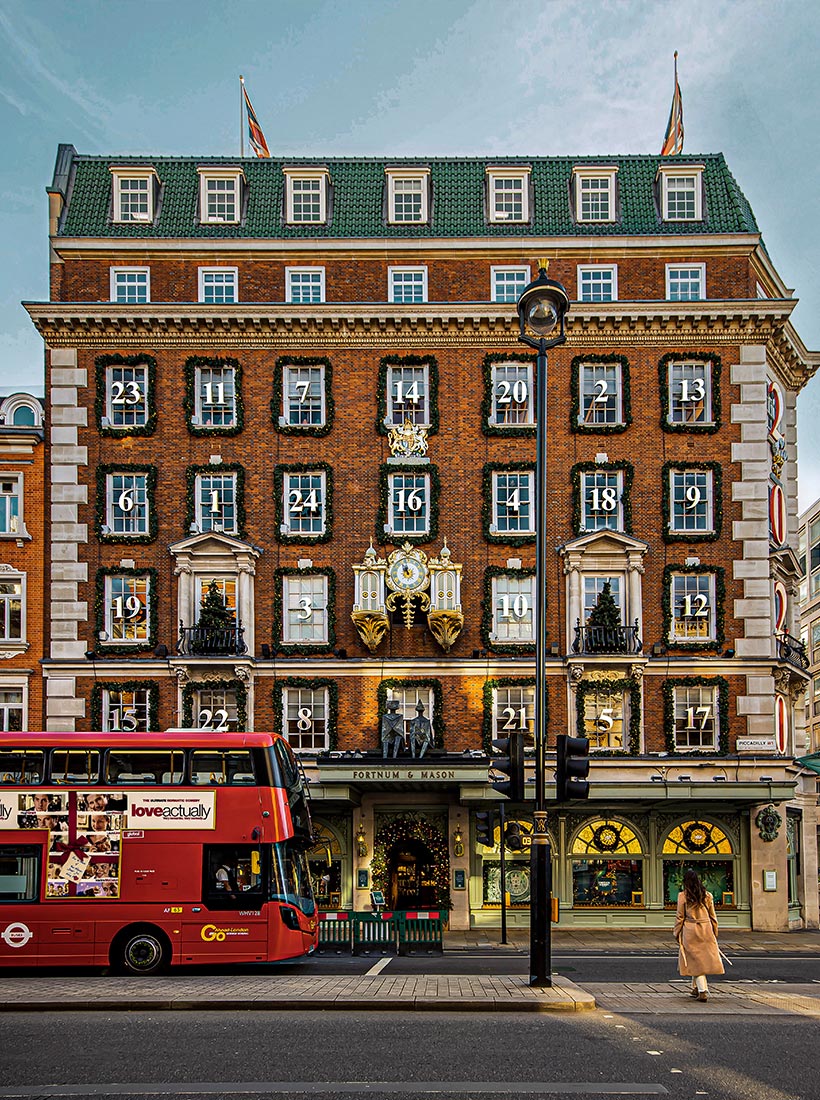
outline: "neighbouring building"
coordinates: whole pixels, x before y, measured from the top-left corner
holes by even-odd
[[[555,807],[549,821],[564,925],[668,925],[685,866],[701,869],[727,927],[818,926],[816,787],[792,761],[804,751],[803,693],[808,677],[797,631],[796,397],[820,363],[789,322],[795,301],[769,259],[751,209],[722,156],[256,160],[85,156],[60,145],[50,193],[51,299],[26,306],[46,345],[49,578],[44,674],[48,730],[277,729],[288,737],[310,775],[318,836],[311,863],[324,907],[366,909],[376,887],[394,908],[450,907],[453,927],[497,924],[501,897],[499,846],[478,843],[475,815],[497,798],[486,778],[492,738],[533,727],[535,606],[548,618],[548,746],[560,732],[588,734],[593,752],[590,801]],[[567,343],[549,353],[547,526],[554,557],[545,593],[534,592],[534,357],[519,341],[515,302],[543,255],[571,298]],[[509,854],[507,882],[513,921],[528,921],[528,806],[505,807],[524,835],[523,851]],[[799,836],[799,865],[786,849]]]

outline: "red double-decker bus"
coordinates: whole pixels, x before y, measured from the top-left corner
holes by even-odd
[[[311,842],[312,831],[306,782],[287,742],[276,734],[174,731],[156,734],[0,734],[0,966],[109,965],[133,974],[150,974],[173,964],[282,960],[312,953],[318,940],[317,915],[305,853]]]

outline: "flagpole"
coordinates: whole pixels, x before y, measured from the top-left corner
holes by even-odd
[[[244,101],[243,97],[244,79],[241,73],[239,78],[240,82],[240,155],[243,160],[244,158]]]

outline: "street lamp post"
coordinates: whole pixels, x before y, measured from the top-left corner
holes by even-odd
[[[565,342],[564,320],[570,305],[565,287],[547,277],[549,260],[538,260],[539,276],[523,290],[517,302],[520,329],[519,340],[537,350],[536,383],[536,461],[535,470],[536,492],[535,528],[536,534],[536,678],[535,701],[535,803],[531,858],[530,947],[530,986],[551,986],[551,854],[547,829],[546,788],[546,616],[543,609],[547,566],[547,498],[546,494],[547,414],[547,350]]]

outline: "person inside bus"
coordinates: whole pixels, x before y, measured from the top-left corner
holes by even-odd
[[[215,888],[219,894],[235,901],[238,889],[237,883],[236,864],[232,863],[226,858],[222,860],[217,868],[215,875]]]

